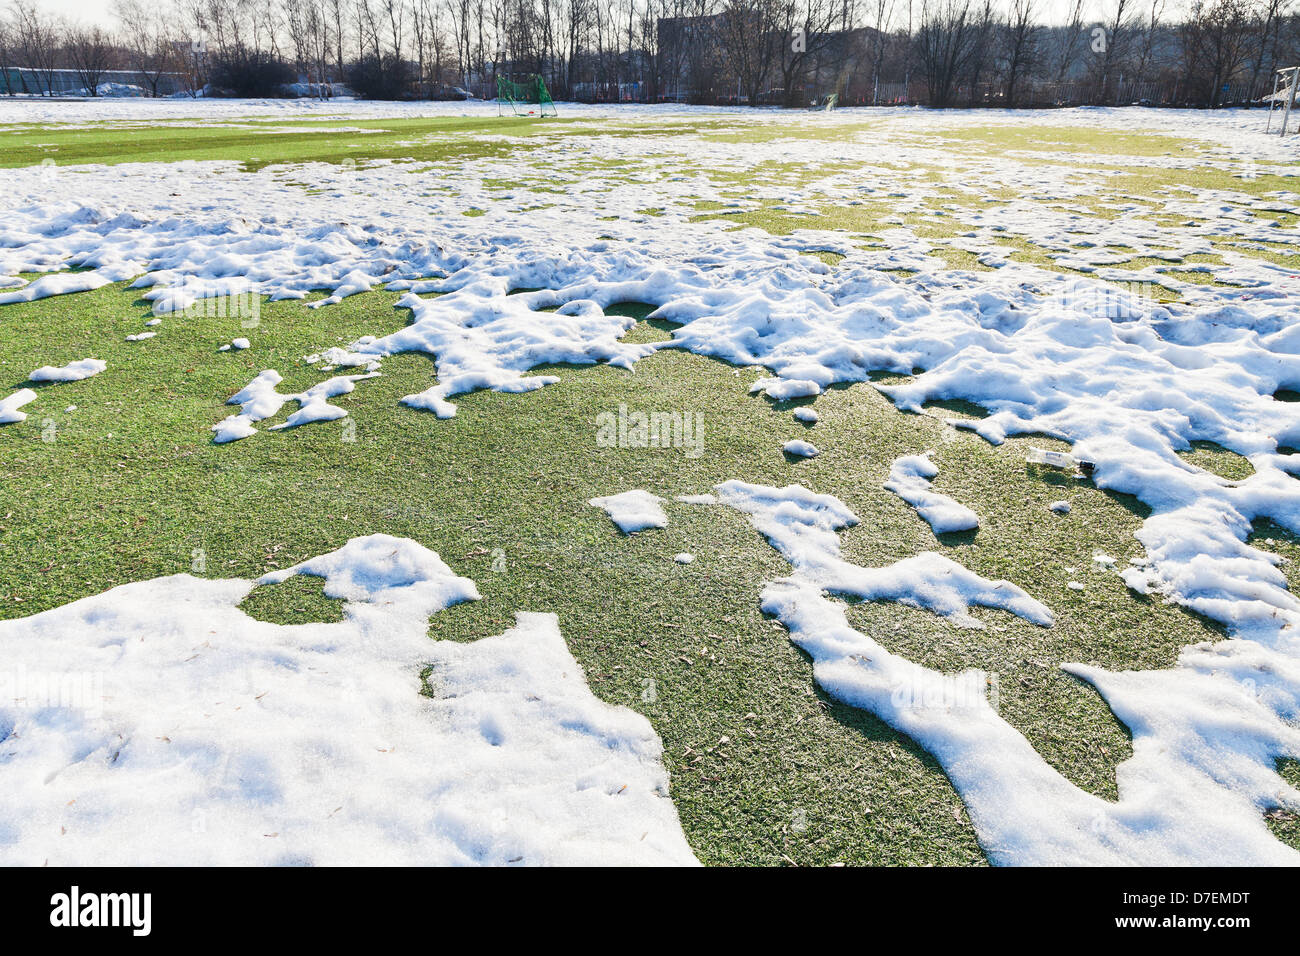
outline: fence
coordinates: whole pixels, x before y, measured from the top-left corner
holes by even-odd
[[[84,79],[74,70],[58,69],[50,71],[39,71],[28,68],[10,67],[0,69],[0,94],[54,96],[87,95]],[[137,88],[142,96],[150,95],[151,85],[144,75],[137,71],[119,71],[104,71],[98,78],[101,85],[112,84],[120,87]],[[158,93],[162,96],[168,96],[185,90],[182,75],[177,73],[164,73],[158,83]]]

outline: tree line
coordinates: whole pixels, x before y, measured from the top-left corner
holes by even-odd
[[[29,92],[26,76],[41,93],[57,91],[56,76],[75,76],[79,91],[94,97],[125,73],[142,94],[335,96],[343,91],[381,100],[494,96],[497,76],[540,75],[557,99],[805,106],[835,97],[842,105],[918,103],[940,106],[1156,105],[1211,106],[1258,103],[1272,90],[1276,68],[1300,63],[1300,0],[1144,0],[1069,0],[1064,16],[1048,23],[1041,0],[541,0],[115,0],[111,27],[52,16],[32,0],[11,0],[0,15],[0,93]]]

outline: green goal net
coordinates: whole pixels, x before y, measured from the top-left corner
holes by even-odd
[[[544,82],[540,76],[533,75],[518,83],[501,76],[497,77],[499,115],[503,113],[507,105],[516,116],[558,116],[557,110]]]

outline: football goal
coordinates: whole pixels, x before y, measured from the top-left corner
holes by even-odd
[[[558,115],[555,105],[542,78],[537,75],[532,75],[520,82],[513,81],[501,76],[497,77],[498,93],[498,115],[506,115],[507,107],[513,115],[522,116],[554,117]]]
[[[1281,108],[1282,112],[1279,134],[1286,135],[1297,94],[1297,87],[1300,83],[1300,66],[1295,66],[1276,69],[1273,93],[1269,98],[1269,112],[1265,131],[1270,133],[1275,109]]]

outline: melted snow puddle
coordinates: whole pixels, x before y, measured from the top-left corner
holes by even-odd
[[[1300,855],[1271,836],[1262,815],[1275,806],[1300,807],[1300,795],[1276,774],[1275,759],[1300,754],[1300,644],[1292,634],[1265,642],[1241,639],[1188,647],[1172,670],[1119,672],[1067,664],[1063,669],[1092,684],[1133,736],[1133,756],[1117,767],[1118,801],[1112,803],[1082,791],[1054,770],[988,703],[986,675],[976,669],[949,676],[899,657],[847,623],[844,604],[831,595],[898,601],[962,621],[972,604],[1003,609],[1043,626],[1052,625],[1052,612],[1012,583],[986,580],[938,553],[919,554],[883,568],[863,568],[840,558],[838,532],[859,521],[839,499],[795,486],[780,489],[731,481],[717,486],[714,500],[743,512],[792,567],[792,575],[764,587],[761,610],[779,618],[793,641],[813,658],[815,680],[837,699],[869,711],[915,740],[937,758],[963,799],[983,847],[994,863],[1022,865],[1113,865],[1118,864],[1297,865]]]
[[[681,830],[660,759],[662,746],[647,720],[629,709],[603,704],[592,695],[551,614],[521,614],[506,633],[467,644],[427,639],[428,617],[451,604],[479,597],[473,581],[454,574],[435,553],[409,540],[374,534],[262,580],[269,584],[299,573],[322,576],[327,595],[348,600],[344,622],[281,626],[253,620],[237,607],[255,583],[177,575],[127,585],[27,618],[0,622],[7,671],[0,676],[0,790],[0,861],[7,865],[133,865],[694,864]],[[421,671],[428,665],[432,698],[421,695]]]

